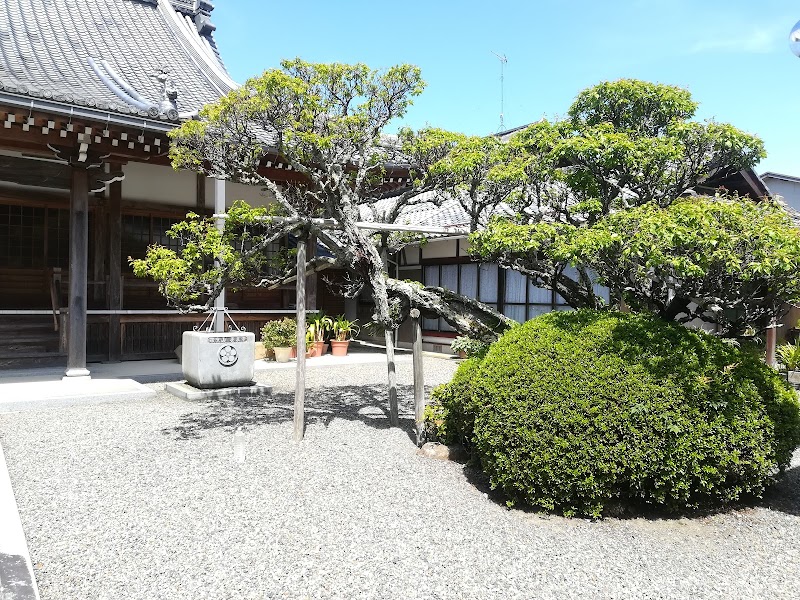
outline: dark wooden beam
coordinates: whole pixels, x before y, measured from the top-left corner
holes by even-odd
[[[206,177],[200,173],[196,173],[196,212],[200,215],[205,215],[206,209]]]
[[[306,310],[316,310],[318,306],[317,302],[318,294],[318,275],[316,271],[306,276]],[[310,236],[307,245],[307,261],[313,260],[316,256],[317,238],[314,236]]]
[[[70,237],[69,302],[66,377],[89,377],[89,372],[86,367],[87,293],[88,273],[88,221],[89,173],[85,168],[73,167],[71,174]]]
[[[108,256],[108,276],[106,288],[107,294],[107,305],[110,310],[122,310],[122,288],[121,259],[122,217],[121,208],[122,182],[115,182],[109,185],[108,212],[108,229],[109,233]],[[110,362],[119,362],[122,357],[122,341],[120,321],[120,316],[111,314],[109,318],[108,340],[109,344],[108,353]],[[122,170],[122,165],[118,163],[111,163],[109,168],[113,171]]]

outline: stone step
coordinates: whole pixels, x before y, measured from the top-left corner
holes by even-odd
[[[66,355],[56,352],[18,352],[10,353],[4,352],[0,348],[0,370],[11,369],[21,369],[41,367],[57,367],[66,366]]]

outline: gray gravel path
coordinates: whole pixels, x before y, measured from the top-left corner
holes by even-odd
[[[268,373],[276,394],[271,404],[190,403],[160,392],[156,399],[141,402],[105,404],[0,416],[0,430],[43,600],[95,599],[362,598],[796,598],[800,591],[800,454],[789,476],[761,506],[695,519],[609,519],[595,523],[507,509],[486,495],[478,479],[461,465],[420,458],[411,439],[410,386],[402,389],[403,430],[387,428],[381,365],[309,370],[309,425],[304,443],[291,442],[291,371]],[[455,362],[428,357],[425,383],[432,385],[450,379]],[[238,424],[246,428],[246,462],[233,461],[233,431]],[[399,382],[411,382],[410,364],[398,366]]]

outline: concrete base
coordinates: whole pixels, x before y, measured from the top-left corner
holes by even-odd
[[[197,400],[210,400],[228,398],[236,398],[256,396],[271,396],[272,388],[273,387],[258,383],[248,386],[244,386],[210,389],[203,389],[192,386],[185,382],[179,382],[177,383],[168,383],[164,386],[166,391],[180,398],[192,401]]]
[[[66,370],[65,374],[63,379],[73,379],[77,378],[82,379],[88,379],[91,377],[89,369],[84,368],[71,368]]]

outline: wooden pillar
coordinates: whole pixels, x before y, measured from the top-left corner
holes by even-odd
[[[109,188],[108,209],[108,230],[109,234],[108,253],[108,277],[106,289],[107,295],[107,305],[110,311],[122,311],[122,287],[123,283],[121,269],[122,254],[121,249],[122,227],[121,201],[122,193],[122,183],[118,181],[110,184]],[[120,314],[109,314],[108,337],[108,353],[110,362],[121,362],[123,344],[120,321]],[[113,163],[109,166],[112,172],[122,171],[122,164]]]
[[[224,288],[215,300],[214,307],[216,312],[214,318],[214,332],[225,332],[225,317],[224,310],[226,305],[225,292]],[[214,206],[215,214],[224,214],[226,209],[225,188],[226,182],[224,179],[215,179],[214,184]],[[225,224],[225,220],[221,218],[217,220],[217,227],[220,231],[224,230]]]
[[[394,332],[389,329],[385,329],[384,336],[386,353],[388,376],[389,416],[390,426],[395,427],[399,426],[399,415],[397,395],[396,372],[394,348]],[[388,273],[388,252],[384,249],[381,254],[384,268]]]
[[[306,280],[306,309],[312,311],[318,309],[318,276],[316,272],[308,274]],[[317,238],[314,236],[309,236],[307,244],[307,261],[312,260],[316,255]]]
[[[765,360],[766,364],[774,368],[777,366],[776,357],[777,327],[777,323],[773,320],[767,328],[766,331],[766,343]]]
[[[296,336],[297,356],[295,397],[294,406],[294,441],[303,440],[305,423],[304,412],[305,384],[306,338],[306,317],[305,313],[306,291],[306,279],[305,275],[306,261],[306,240],[298,236],[297,245],[297,268],[296,291],[296,319],[297,323]]]
[[[196,205],[195,210],[199,215],[204,216],[206,209],[206,176],[200,173],[196,173]]]
[[[88,256],[88,208],[89,186],[88,171],[84,168],[72,166],[71,171],[70,221],[70,253],[69,257],[70,271],[69,284],[67,358],[67,367],[64,377],[89,377],[90,373],[86,367]]]
[[[389,409],[389,418],[391,427],[397,427],[399,424],[399,415],[397,395],[396,373],[394,347],[394,338],[392,330],[386,329],[384,334],[385,338],[386,352],[388,375]]]
[[[424,440],[424,416],[425,404],[424,381],[422,346],[422,332],[420,314],[418,309],[411,309],[413,336],[413,375],[414,395],[415,415],[417,438],[417,445],[421,446]]]
[[[102,193],[94,194],[97,199],[94,214],[94,220],[93,243],[94,247],[92,277],[93,283],[89,289],[92,300],[97,304],[101,304],[104,300],[106,296],[106,292],[99,282],[107,281],[105,276],[106,272],[106,259],[108,252],[108,246],[110,233],[108,229],[105,225],[107,221],[107,207]]]

